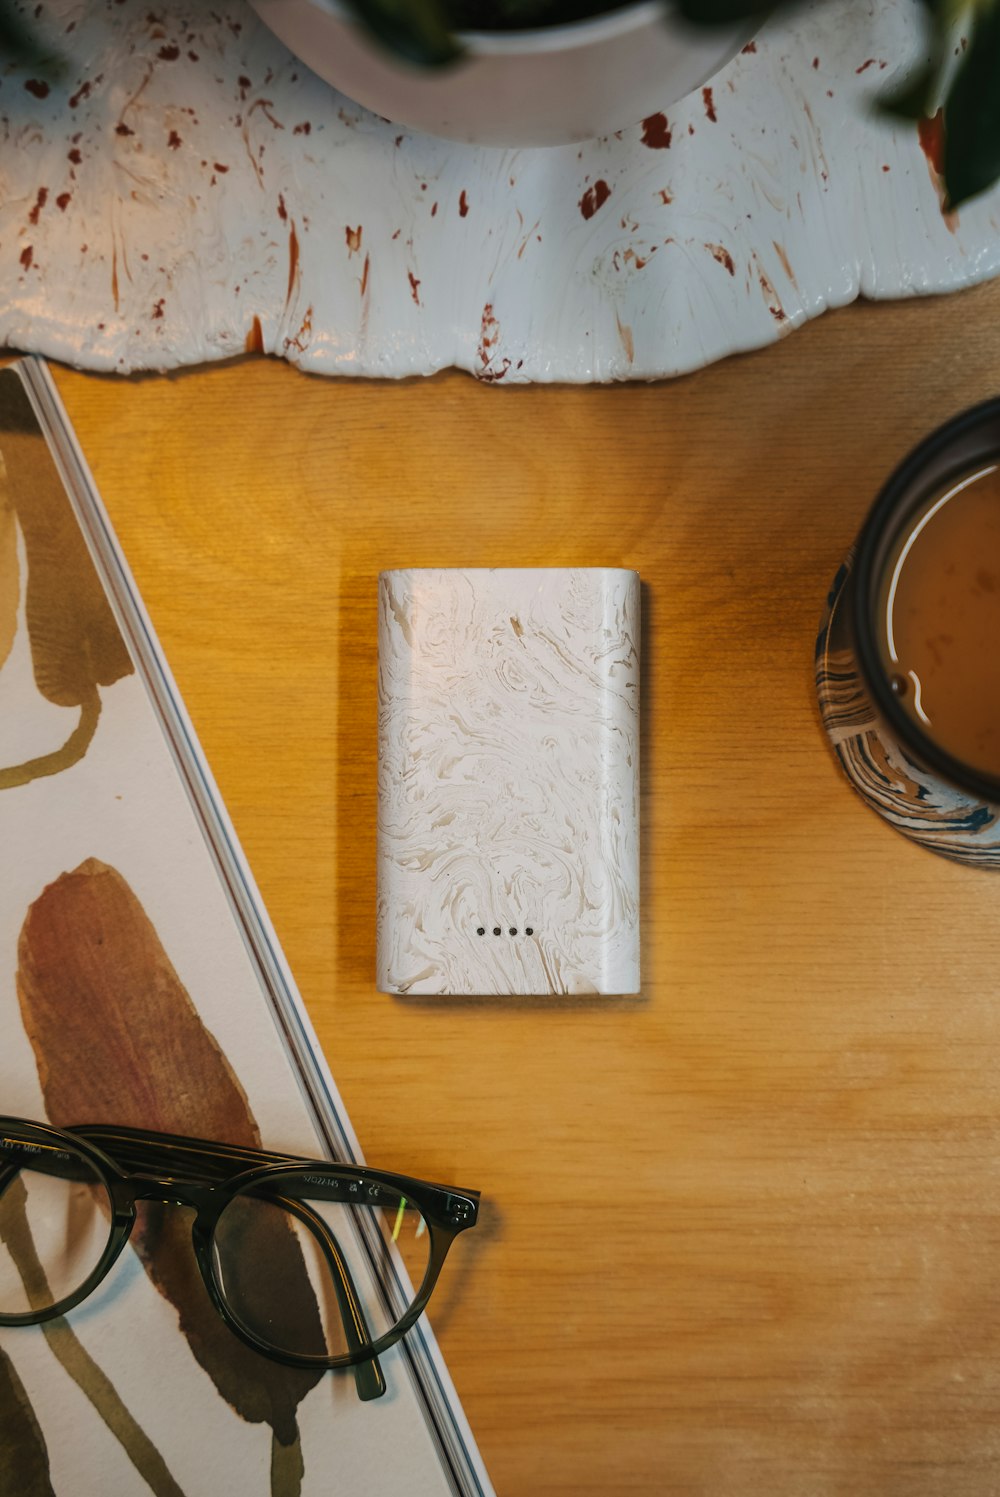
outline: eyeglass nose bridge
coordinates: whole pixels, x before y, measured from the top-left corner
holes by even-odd
[[[189,1182],[170,1177],[136,1173],[113,1183],[112,1192],[116,1208],[128,1211],[136,1202],[147,1201],[192,1208],[201,1219],[215,1219],[227,1197],[221,1187],[202,1182]]]

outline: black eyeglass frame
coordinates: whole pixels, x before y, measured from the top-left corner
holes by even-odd
[[[135,1204],[142,1199],[179,1204],[195,1209],[192,1238],[196,1261],[213,1306],[232,1332],[253,1349],[286,1366],[310,1369],[346,1368],[373,1362],[412,1328],[426,1307],[455,1237],[477,1223],[480,1192],[450,1187],[364,1166],[339,1164],[147,1130],[88,1124],[68,1130],[16,1117],[0,1116],[0,1196],[23,1166],[4,1166],[3,1151],[20,1143],[43,1150],[67,1145],[87,1161],[107,1190],[112,1209],[108,1242],[95,1268],[73,1292],[43,1309],[0,1314],[0,1326],[36,1325],[65,1314],[90,1296],[106,1277],[126,1245],[136,1218]],[[234,1197],[258,1187],[266,1200],[266,1186],[307,1174],[315,1200],[316,1176],[322,1173],[335,1185],[386,1186],[417,1206],[427,1225],[429,1240],[428,1266],[412,1301],[386,1334],[370,1339],[348,1275],[344,1291],[353,1300],[351,1316],[343,1315],[352,1350],[331,1356],[291,1352],[269,1344],[247,1327],[227,1303],[212,1263],[213,1236],[219,1217]],[[316,1235],[326,1224],[307,1210],[301,1218]],[[338,1272],[348,1273],[336,1245]],[[286,1197],[273,1196],[289,1209],[295,1207]],[[232,1173],[233,1164],[249,1166]]]

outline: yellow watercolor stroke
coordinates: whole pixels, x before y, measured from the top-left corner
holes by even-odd
[[[99,686],[108,686],[135,670],[60,477],[18,376],[0,374],[0,456],[3,472],[0,531],[0,666],[7,655],[2,646],[10,630],[10,608],[17,610],[17,555],[11,552],[10,517],[13,512],[23,535],[27,560],[25,610],[35,683],[41,695],[56,706],[80,709],[79,723],[62,746],[23,764],[0,769],[0,790],[64,770],[84,756],[96,730],[101,708]]]

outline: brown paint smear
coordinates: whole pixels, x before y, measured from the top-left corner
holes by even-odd
[[[50,1479],[48,1452],[42,1432],[26,1392],[8,1356],[0,1348],[0,1492],[16,1494],[20,1497],[56,1497]]]
[[[213,1035],[205,1028],[138,899],[118,872],[93,858],[51,883],[29,909],[19,940],[17,988],[24,1024],[35,1055],[48,1117],[60,1127],[87,1120],[205,1137],[258,1148],[259,1134],[244,1092]],[[220,1319],[205,1290],[192,1253],[189,1221],[179,1209],[151,1203],[143,1212],[130,1240],[152,1282],[178,1312],[180,1327],[196,1357],[223,1397],[244,1420],[269,1423],[278,1442],[286,1447],[298,1441],[296,1407],[323,1374],[286,1368],[243,1345]],[[268,1265],[258,1293],[309,1347],[322,1338],[316,1304],[296,1240],[277,1213],[264,1213],[246,1239],[247,1260]]]
[[[0,541],[0,665],[7,656],[2,647],[9,634],[11,607],[17,608],[17,557],[10,544],[10,513],[17,516],[27,552],[26,616],[35,682],[40,695],[56,706],[79,709],[79,724],[59,749],[17,766],[0,767],[0,789],[21,785],[42,776],[57,773],[82,759],[95,732],[101,709],[99,690],[132,673],[133,666],[60,479],[25,392],[15,372],[0,377],[0,453],[4,462],[0,483]]]

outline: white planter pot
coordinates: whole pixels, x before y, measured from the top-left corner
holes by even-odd
[[[469,143],[509,147],[554,145],[606,135],[663,110],[705,82],[739,50],[751,33],[746,23],[734,28],[699,30],[667,15],[658,0],[647,0],[595,19],[532,31],[464,34],[465,58],[449,68],[422,72],[389,56],[334,0],[250,0],[263,21],[309,67],[349,97],[387,119],[427,133]]]

